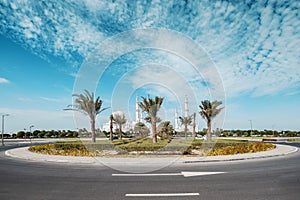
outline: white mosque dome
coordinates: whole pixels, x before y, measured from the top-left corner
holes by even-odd
[[[126,114],[122,111],[116,111],[112,113],[113,116],[118,115],[124,115]]]

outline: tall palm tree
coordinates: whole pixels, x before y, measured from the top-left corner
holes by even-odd
[[[202,117],[206,120],[207,124],[207,137],[208,141],[211,141],[211,125],[212,119],[218,115],[224,108],[225,107],[220,108],[216,108],[222,104],[222,101],[215,101],[211,102],[208,100],[203,100],[205,101],[201,101],[201,105],[199,105],[201,111],[199,112]]]
[[[153,99],[148,96],[148,98],[142,97],[142,102],[139,103],[140,108],[145,112],[146,112],[148,116],[144,119],[149,123],[151,123],[152,131],[152,139],[153,143],[157,143],[157,134],[156,125],[160,120],[160,119],[157,115],[160,108],[162,104],[164,99],[163,97],[159,97],[157,96]]]
[[[192,132],[193,136],[193,139],[195,139],[196,135],[196,112],[194,112],[193,115],[193,134]]]
[[[170,121],[165,121],[163,122],[162,122],[159,124],[157,130],[158,128],[158,132],[162,135],[160,136],[167,137],[168,137],[168,134],[173,132],[174,130],[174,129]]]
[[[188,116],[182,117],[180,115],[179,119],[182,125],[184,125],[185,138],[187,138],[188,126],[191,125],[192,121],[192,116]]]
[[[94,100],[95,99],[93,91],[92,93],[88,92],[90,91],[84,90],[84,94],[75,94],[71,95],[76,98],[75,99],[73,104],[68,106],[69,107],[63,110],[68,110],[77,111],[85,115],[88,115],[90,119],[91,130],[92,134],[92,142],[96,143],[95,125],[95,121],[98,114],[109,108],[101,108],[103,103],[99,96]]]
[[[112,113],[110,116],[110,141],[113,141],[113,118],[114,120]]]
[[[118,125],[119,129],[119,139],[122,140],[122,127],[127,121],[127,120],[124,113],[120,112],[116,113],[114,113],[113,116],[113,121]]]

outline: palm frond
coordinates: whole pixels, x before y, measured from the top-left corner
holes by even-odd
[[[94,101],[95,96],[93,92],[91,94],[88,90],[84,90],[84,93],[82,94],[73,94],[74,102],[72,105],[68,105],[68,108],[63,110],[70,111],[77,111],[84,114],[89,116],[91,118],[90,119],[94,120],[98,114],[109,108],[102,108],[103,102],[100,98],[99,95]]]
[[[142,97],[142,101],[139,103],[139,107],[145,112],[146,112],[148,116],[145,118],[147,122],[151,122],[153,120],[159,121],[161,119],[157,118],[157,114],[163,102],[164,99],[165,98],[156,96],[154,99],[149,96],[147,97],[149,98]]]
[[[218,108],[222,103],[222,101],[215,101],[211,102],[208,100],[203,100],[205,101],[201,101],[201,105],[199,105],[201,111],[199,112],[202,117],[203,118],[208,122],[209,122],[221,112],[224,108],[225,107],[219,108]]]
[[[186,126],[191,125],[192,121],[192,116],[182,117],[180,115],[179,119],[181,124],[184,125],[188,125]]]

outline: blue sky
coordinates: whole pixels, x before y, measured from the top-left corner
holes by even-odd
[[[112,107],[98,117],[98,128],[107,120],[111,111],[121,110],[126,112],[128,118],[134,118],[134,101],[136,93],[140,95],[157,95],[166,97],[161,114],[163,119],[173,121],[175,107],[182,113],[184,95],[188,95],[190,102],[190,112],[197,111],[200,101],[205,99],[222,100],[226,108],[224,113],[217,118],[215,126],[227,129],[250,129],[249,120],[252,120],[254,129],[300,130],[300,108],[298,104],[300,97],[300,30],[299,1],[282,1],[276,0],[262,1],[190,1],[186,2],[172,1],[119,1],[79,0],[58,1],[0,0],[0,113],[11,114],[6,119],[6,132],[15,132],[33,125],[38,129],[72,129],[88,127],[88,121],[85,117],[62,111],[66,106],[72,103],[72,94],[78,91],[78,83],[82,81],[104,100],[104,107]],[[103,67],[99,62],[97,70],[103,70],[102,74],[94,74],[90,64],[95,58],[104,59],[111,52],[117,52],[118,57],[114,57],[109,65]],[[204,121],[198,116],[200,129],[205,127]],[[135,48],[141,40],[146,46]],[[87,68],[89,75],[86,80],[83,75]],[[192,52],[200,52],[195,57]],[[145,32],[138,30],[151,30]]]

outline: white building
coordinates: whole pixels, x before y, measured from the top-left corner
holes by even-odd
[[[136,98],[135,106],[136,104],[135,113],[136,118],[135,121],[127,121],[122,127],[122,131],[125,132],[131,131],[134,130],[134,127],[136,123],[143,122],[143,116],[142,111],[139,107],[139,98],[137,93]],[[103,124],[102,129],[104,131],[109,132],[110,130],[110,122],[106,122],[108,123]],[[124,114],[124,112],[120,111],[116,111],[112,113],[113,115],[116,114]],[[114,123],[114,130],[119,127],[117,127]]]
[[[179,132],[183,132],[184,130],[184,125],[180,124],[180,122],[177,109],[175,110],[174,123],[174,127],[175,131]],[[184,117],[188,117],[189,115],[188,101],[188,97],[186,95],[184,103]],[[193,130],[193,121],[192,123],[189,127],[188,125],[188,132],[192,132]],[[198,132],[198,127],[197,118],[196,120],[196,124],[195,131]]]

